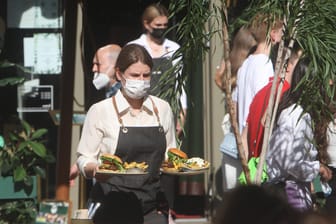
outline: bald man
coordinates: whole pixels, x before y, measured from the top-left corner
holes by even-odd
[[[106,92],[106,98],[113,96],[121,87],[120,83],[116,80],[115,75],[115,63],[119,54],[121,50],[121,46],[114,44],[109,44],[98,49],[95,54],[93,61],[92,72],[94,73],[93,84],[96,88],[98,90],[105,88]]]
[[[121,85],[116,79],[115,74],[115,64],[119,54],[121,50],[121,46],[114,44],[110,44],[102,47],[97,50],[94,56],[93,61],[92,72],[94,73],[93,84],[97,90],[105,88],[106,92],[106,98],[110,97],[116,94],[116,92],[120,89]],[[69,177],[70,181],[70,186],[73,186],[75,178],[79,175],[79,171],[76,163],[71,166],[70,171]]]

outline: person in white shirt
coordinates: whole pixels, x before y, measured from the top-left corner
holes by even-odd
[[[105,94],[106,98],[113,96],[119,90],[121,86],[120,82],[116,80],[115,73],[115,64],[118,56],[121,50],[121,46],[114,44],[110,44],[99,48],[96,52],[93,59],[92,71],[94,74],[92,82],[97,90],[105,89]],[[75,180],[79,174],[79,172],[76,162],[70,168],[69,178],[69,182],[70,186],[75,186]]]
[[[281,20],[276,20],[271,26],[269,33],[267,31],[269,21],[267,16],[263,15],[257,15],[253,20],[250,26],[250,29],[257,42],[256,50],[245,60],[240,68],[239,67],[237,78],[237,86],[233,93],[233,99],[236,103],[238,123],[240,134],[243,131],[249,110],[250,105],[257,92],[269,82],[269,78],[274,75],[274,71],[272,62],[270,56],[271,49],[273,45],[280,42],[283,34],[282,29],[283,24]]]
[[[311,188],[311,182],[320,174],[322,180],[328,181],[331,177],[331,170],[317,159],[317,149],[313,143],[314,137],[312,126],[312,118],[306,105],[300,104],[299,100],[304,88],[297,87],[300,82],[307,73],[312,71],[308,69],[309,59],[303,58],[297,64],[294,70],[290,89],[284,93],[279,105],[275,120],[274,130],[271,136],[269,144],[269,148],[266,155],[266,159],[268,179],[268,183],[275,185],[281,186],[286,194],[289,204],[295,208],[302,211],[308,210],[312,208]]]
[[[77,163],[81,173],[87,178],[93,178],[97,180],[91,191],[91,201],[102,204],[93,218],[95,223],[108,223],[112,221],[116,223],[151,223],[166,224],[168,220],[164,212],[158,210],[161,202],[157,198],[160,194],[160,168],[163,160],[167,157],[166,153],[169,148],[176,147],[174,120],[172,110],[167,102],[157,97],[148,94],[150,83],[152,64],[152,60],[149,54],[142,46],[135,44],[129,44],[122,48],[115,66],[117,79],[121,82],[122,87],[116,95],[101,101],[91,106],[86,117],[77,151],[78,156]],[[140,175],[113,175],[107,179],[105,175],[97,174],[99,163],[99,156],[103,153],[108,153],[116,155],[126,162],[146,162],[148,166],[148,174]]]
[[[220,146],[220,150],[222,153],[222,162],[221,166],[223,191],[225,192],[230,190],[235,187],[236,187],[238,178],[241,172],[242,172],[241,163],[238,157],[238,152],[236,148],[231,148],[227,146],[227,139],[229,135],[232,136],[232,130],[229,113],[226,113],[223,120],[223,129],[224,137]],[[243,26],[233,35],[232,46],[229,57],[231,65],[231,75],[230,79],[231,83],[231,91],[236,88],[237,75],[237,71],[249,54],[251,54],[257,43],[255,39],[248,28]],[[225,64],[223,59],[221,66],[216,71],[215,78],[215,82],[218,87],[226,94],[226,87],[223,82],[224,78],[225,70]],[[229,111],[229,108],[225,104],[225,112]]]
[[[169,14],[165,6],[159,3],[154,3],[146,7],[142,15],[142,24],[144,29],[144,33],[139,38],[129,42],[128,44],[138,44],[142,46],[146,49],[153,59],[153,67],[151,77],[151,83],[150,94],[157,96],[162,97],[162,93],[173,90],[172,95],[162,98],[170,103],[173,97],[177,99],[181,105],[181,110],[175,114],[175,121],[176,135],[179,139],[183,137],[183,128],[186,120],[188,104],[187,103],[187,97],[184,89],[182,86],[181,92],[177,91],[177,83],[169,81],[167,80],[175,80],[175,78],[168,78],[163,81],[165,81],[164,86],[159,84],[169,70],[173,67],[177,71],[170,74],[176,75],[176,79],[181,74],[182,64],[182,57],[176,57],[175,55],[180,48],[179,44],[167,38],[166,35],[168,28],[168,20]],[[162,186],[166,193],[170,208],[174,208],[176,177],[171,175],[162,174],[161,179]]]
[[[158,85],[160,79],[165,73],[167,71],[174,66],[178,67],[182,59],[182,57],[174,58],[174,55],[181,46],[177,43],[168,39],[166,35],[168,27],[168,19],[169,15],[167,9],[162,4],[157,3],[147,6],[142,15],[142,22],[145,32],[137,39],[129,42],[128,44],[138,44],[144,47],[149,53],[153,59],[153,64],[150,94],[158,96],[162,92],[172,87],[177,88],[174,82],[172,86],[167,84],[165,87]],[[187,97],[183,87],[181,93],[175,92],[176,94],[180,96],[180,101],[182,110],[179,114],[179,119],[176,123],[176,128],[177,136],[181,136],[187,113]],[[169,99],[166,99],[169,103]]]

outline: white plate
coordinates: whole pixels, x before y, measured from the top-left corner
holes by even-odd
[[[147,171],[143,171],[139,169],[128,169],[130,170],[126,170],[125,172],[104,170],[99,170],[95,173],[100,174],[118,175],[141,175],[148,174],[148,172]]]
[[[210,167],[206,168],[205,168],[197,170],[186,170],[186,169],[179,171],[175,170],[177,171],[171,170],[165,170],[161,168],[160,171],[165,174],[176,175],[182,175],[180,176],[187,175],[196,175],[205,173],[209,168]]]
[[[192,168],[186,166],[181,169],[184,171],[199,171],[208,170],[209,168],[209,166],[206,167]]]

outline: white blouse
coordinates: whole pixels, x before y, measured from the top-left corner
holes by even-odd
[[[180,47],[181,46],[177,43],[166,38],[165,38],[163,43],[162,44],[162,45],[166,51],[166,53],[160,57],[165,57],[172,58],[173,56]],[[126,44],[137,44],[143,46],[148,52],[151,56],[154,59],[151,48],[147,40],[147,34],[143,34],[137,39],[129,42]],[[182,88],[182,92],[180,98],[181,105],[183,109],[187,109],[188,108],[187,101],[187,96],[184,88]],[[173,65],[175,66],[178,62],[182,60],[182,57],[178,57],[172,61]]]
[[[77,150],[77,164],[82,174],[84,174],[84,168],[89,162],[98,163],[98,158],[101,153],[109,153],[114,154],[117,146],[120,126],[116,112],[112,102],[112,98],[108,98],[91,106],[86,116],[82,131],[82,133]],[[123,122],[124,126],[158,126],[157,117],[154,112],[152,101],[148,97],[144,102],[140,113],[135,115],[131,113],[130,105],[119,90],[116,95],[116,103]],[[164,130],[166,138],[166,148],[176,147],[175,130],[173,114],[169,105],[166,101],[154,96],[150,96],[157,108],[160,119],[160,122]]]
[[[311,116],[307,113],[302,114],[303,110],[300,106],[293,105],[281,112],[277,123],[277,127],[272,134],[270,141],[266,159],[268,173],[270,182],[275,182],[287,180],[293,180],[297,182],[311,182],[318,174],[320,165],[318,160],[316,159],[317,151],[315,147],[312,143],[313,138],[313,134],[311,126]]]

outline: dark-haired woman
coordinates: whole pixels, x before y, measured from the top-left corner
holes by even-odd
[[[318,161],[316,148],[313,143],[312,119],[307,106],[298,102],[303,91],[299,84],[303,77],[309,76],[308,72],[312,72],[308,69],[309,61],[306,57],[299,61],[294,70],[292,79],[291,88],[285,92],[280,102],[272,135],[270,141],[266,159],[269,182],[273,184],[278,184],[282,185],[287,196],[288,201],[293,207],[303,211],[308,210],[312,208],[311,190],[311,183],[315,177],[320,174],[322,179],[331,179],[331,173],[328,168]]]

